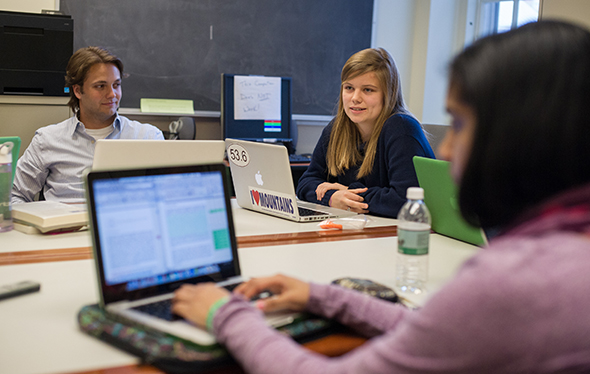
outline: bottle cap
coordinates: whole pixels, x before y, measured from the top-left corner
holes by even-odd
[[[407,196],[406,194],[407,199],[414,200],[423,200],[424,196],[424,191],[422,188],[418,187],[409,187],[407,190]]]
[[[5,164],[12,163],[12,153],[13,143],[11,142],[6,142],[2,144],[0,144],[0,164]]]

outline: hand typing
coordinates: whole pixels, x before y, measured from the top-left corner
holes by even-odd
[[[265,290],[271,291],[274,295],[265,299],[259,299],[256,306],[263,311],[267,312],[283,310],[300,311],[304,310],[309,298],[309,284],[300,280],[279,274],[271,277],[258,278],[254,278],[238,286],[234,291],[235,294],[243,295],[247,299],[249,299]]]

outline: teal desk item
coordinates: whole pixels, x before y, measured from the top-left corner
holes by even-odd
[[[14,181],[15,172],[16,168],[17,160],[19,156],[21,141],[20,137],[0,137],[0,144],[2,144],[6,142],[11,142],[13,143],[12,154],[12,180]]]

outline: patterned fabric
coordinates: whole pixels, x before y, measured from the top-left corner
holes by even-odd
[[[101,308],[96,305],[89,305],[82,308],[78,314],[78,323],[82,331],[141,358],[144,363],[151,364],[167,372],[191,372],[213,367],[231,362],[232,358],[224,348],[217,344],[210,346],[202,346],[176,338],[167,334],[149,329],[117,318],[107,313]],[[305,315],[302,319],[298,320],[291,324],[277,329],[281,334],[289,336],[298,341],[310,340],[321,337],[323,333],[328,333],[335,325],[327,320]]]
[[[156,358],[172,358],[184,361],[205,361],[227,356],[227,352],[219,345],[207,346],[201,346],[184,341],[160,332],[146,329],[140,326],[127,323],[121,320],[114,319],[108,315],[96,305],[90,305],[82,308],[78,315],[79,327],[86,333],[102,340],[119,342],[117,346],[127,351],[138,350],[147,361],[152,361]]]

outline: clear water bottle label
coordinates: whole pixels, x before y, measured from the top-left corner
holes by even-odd
[[[416,231],[412,230],[398,229],[398,252],[402,254],[411,255],[423,255],[428,254],[429,242],[430,230],[420,230]]]

